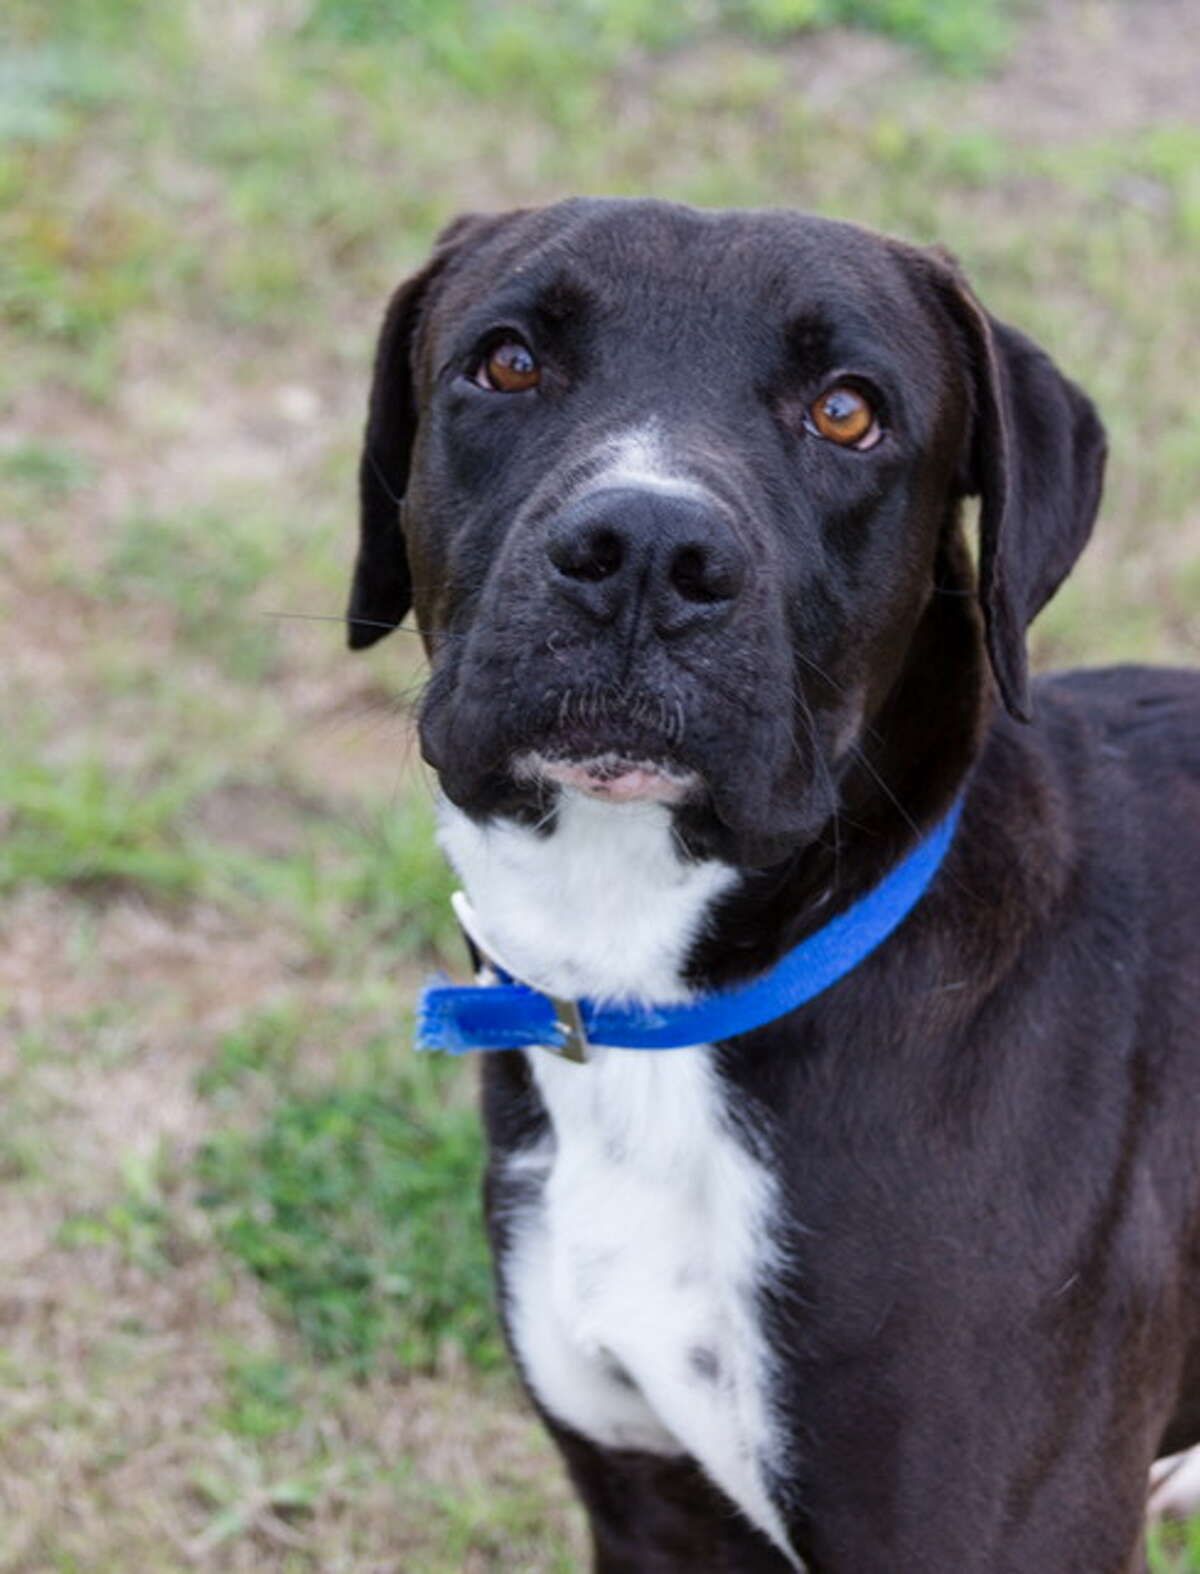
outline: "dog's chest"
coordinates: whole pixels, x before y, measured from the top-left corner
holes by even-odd
[[[768,1172],[747,1152],[730,1129],[708,1050],[700,1047],[659,1056],[613,1051],[582,1070],[536,1050],[531,1057],[554,1137],[510,1160],[514,1182],[511,1247],[502,1269],[513,1338],[528,1380],[543,1405],[560,1420],[604,1446],[693,1456],[753,1522],[782,1543],[783,1532],[765,1486],[764,1469],[781,1464],[769,1406],[770,1360],[758,1321],[758,1292],[771,1273],[772,1188]]]
[[[772,1178],[731,1122],[728,1087],[715,1070],[711,1048],[699,1047],[662,1053],[602,1049],[582,1068],[543,1051],[530,1051],[530,1064],[548,1116],[549,1132],[536,1146],[507,1155],[500,1188],[509,1245],[500,1268],[509,1326],[525,1376],[538,1399],[555,1418],[604,1446],[694,1456],[746,1515],[783,1547],[787,1542],[764,1481],[782,1463],[769,1404],[770,1360],[758,1317],[759,1292],[774,1270]],[[538,844],[531,833],[510,826],[476,827],[450,812],[443,820],[443,841],[462,876],[483,930],[507,966],[552,992],[666,1001],[685,996],[678,970],[712,901],[734,877],[726,868],[685,864],[673,850],[666,813],[566,802],[557,833]]]

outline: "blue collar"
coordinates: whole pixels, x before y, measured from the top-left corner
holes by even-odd
[[[483,958],[498,982],[473,987],[429,986],[421,995],[417,1036],[420,1047],[451,1052],[544,1047],[575,1060],[586,1060],[591,1045],[658,1050],[712,1043],[759,1028],[815,998],[850,972],[896,930],[928,889],[953,840],[963,805],[960,797],[942,821],[869,892],[782,957],[769,971],[744,985],[703,995],[681,1004],[622,1006],[556,999],[515,980],[487,957]]]

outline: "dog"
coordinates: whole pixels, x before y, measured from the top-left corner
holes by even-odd
[[[1088,541],[1101,494],[1106,439],[1093,405],[1033,343],[983,310],[950,255],[793,211],[708,212],[654,201],[585,200],[457,220],[390,302],[378,344],[361,469],[361,537],[348,614],[350,646],[370,646],[414,608],[431,664],[419,735],[441,787],[440,840],[457,872],[484,982],[449,1002],[459,1028],[478,1002],[543,1013],[524,1036],[482,1028],[487,1211],[502,1315],[514,1361],[585,1505],[600,1574],[1120,1574],[1146,1569],[1143,1526],[1151,1461],[1200,1439],[1200,684],[1190,672],[1125,667],[1028,678],[1025,632]],[[639,1022],[675,1031],[670,1049],[636,1048]],[[962,515],[978,497],[978,556]]]

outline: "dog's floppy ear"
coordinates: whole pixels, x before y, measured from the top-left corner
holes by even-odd
[[[1026,649],[1026,629],[1066,576],[1089,537],[1099,505],[1106,452],[1105,431],[1090,400],[1026,336],[988,316],[944,254],[935,260],[949,271],[948,300],[965,339],[974,399],[974,419],[964,490],[981,498],[979,584],[989,657],[1001,696],[1009,713],[1026,721],[1031,716]]]
[[[411,605],[411,582],[400,517],[416,426],[416,403],[412,377],[411,352],[421,308],[427,290],[440,268],[437,257],[400,285],[391,298],[377,342],[368,411],[359,468],[360,539],[347,614],[348,644],[355,651],[372,645],[400,623]]]
[[[494,218],[463,214],[439,234],[432,257],[423,268],[400,284],[389,302],[377,344],[359,474],[360,540],[347,615],[348,644],[354,650],[370,647],[401,622],[411,606],[411,579],[400,517],[418,419],[413,363],[419,326],[432,289],[446,265],[468,236],[495,223]]]

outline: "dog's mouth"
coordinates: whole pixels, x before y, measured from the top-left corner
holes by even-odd
[[[529,825],[554,826],[557,800],[670,811],[675,834],[693,855],[753,866],[777,862],[797,843],[813,840],[834,808],[823,788],[829,772],[804,771],[804,751],[752,683],[747,682],[744,703],[735,707],[720,690],[713,699],[698,684],[631,687],[595,682],[564,690],[537,684],[537,671],[511,670],[500,684],[490,670],[471,683],[451,685],[456,668],[444,664],[435,671],[422,711],[422,747],[449,801],[476,816],[509,816]]]
[[[619,690],[599,683],[555,696],[555,715],[512,752],[508,769],[513,780],[519,785],[570,790],[600,802],[615,804],[650,803],[677,805],[698,799],[705,788],[701,774],[682,755],[687,733],[684,706],[663,692]]]
[[[678,804],[695,796],[701,785],[699,774],[682,766],[658,760],[628,758],[613,751],[582,757],[549,757],[534,750],[519,755],[513,762],[513,776],[518,781],[547,783],[574,790],[598,801],[617,804],[640,803]]]

